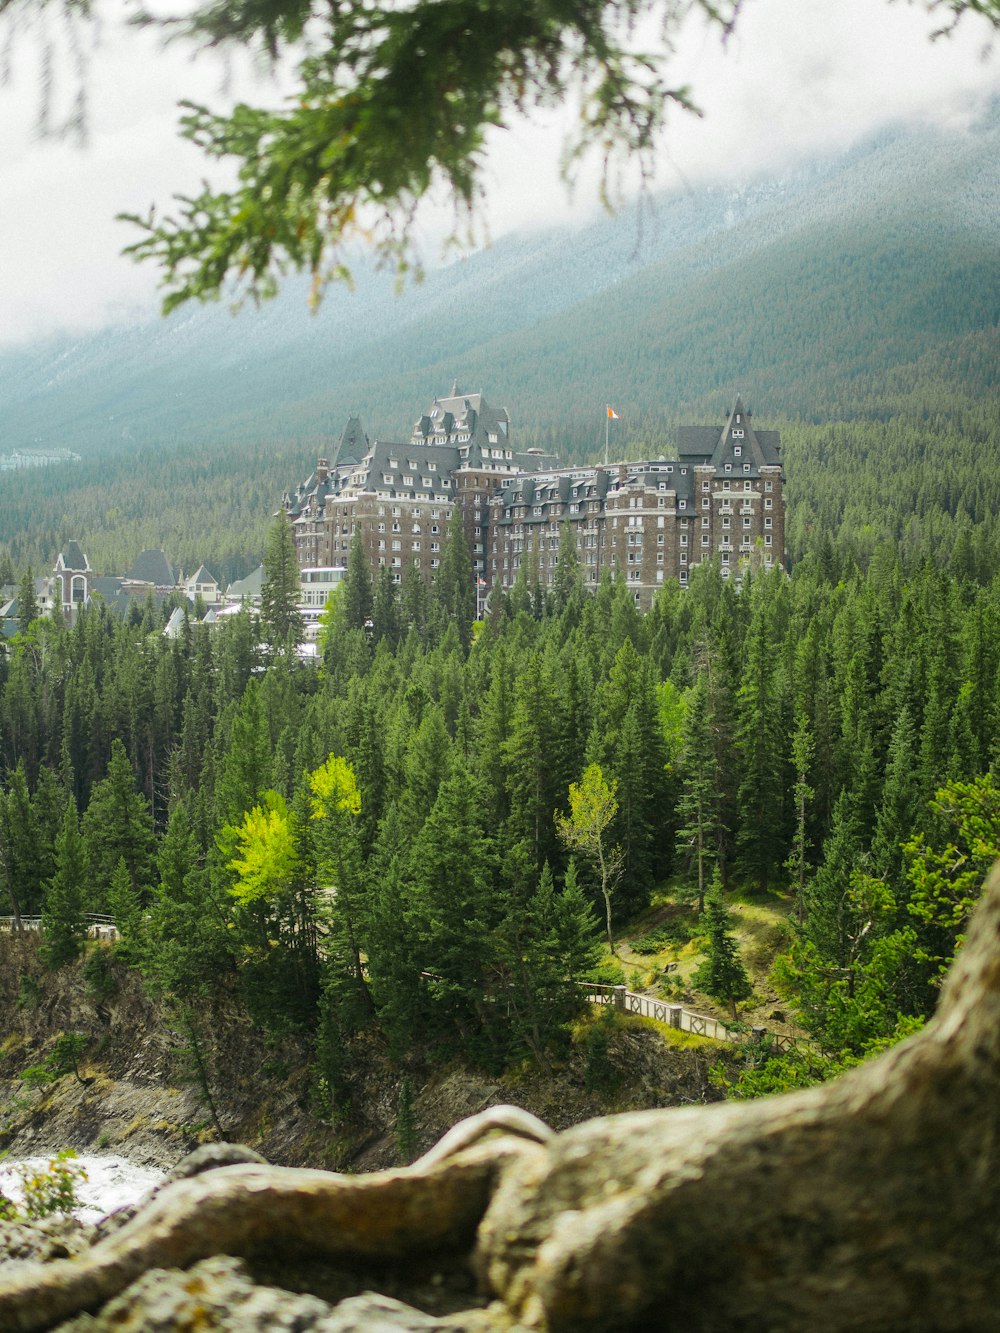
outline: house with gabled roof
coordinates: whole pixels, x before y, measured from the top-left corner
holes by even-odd
[[[205,566],[201,565],[194,574],[184,580],[183,586],[187,597],[193,601],[199,595],[207,605],[213,605],[219,602],[221,590],[218,582]]]

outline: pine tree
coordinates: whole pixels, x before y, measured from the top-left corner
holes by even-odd
[[[298,560],[289,520],[283,511],[276,514],[268,530],[263,557],[264,576],[261,593],[260,623],[263,640],[276,652],[283,652],[291,645],[299,644],[304,637],[302,617],[299,609],[300,597],[300,580]]]
[[[733,1020],[738,1017],[738,1002],[752,995],[752,988],[740,955],[739,947],[731,932],[730,915],[722,899],[721,881],[717,871],[706,901],[705,921],[708,934],[708,940],[705,960],[692,976],[693,984],[721,1003],[730,1004]]]
[[[440,566],[433,582],[432,596],[449,623],[455,625],[463,650],[467,652],[471,641],[472,624],[476,617],[476,597],[472,565],[461,519],[457,511],[450,522],[447,536],[443,544]]]
[[[504,993],[510,1009],[514,1039],[526,1045],[544,1072],[551,1072],[549,1049],[559,1030],[581,1006],[581,992],[577,982],[597,963],[601,950],[597,923],[592,908],[577,883],[574,864],[571,859],[562,893],[557,891],[548,864],[544,866],[534,891],[524,900],[510,894],[506,914],[496,933],[497,962],[505,973]]]
[[[454,1040],[455,1035],[473,1058],[495,1057],[498,1035],[484,1003],[492,957],[491,939],[498,907],[495,885],[495,862],[489,838],[483,825],[481,792],[470,772],[457,762],[448,778],[441,784],[434,807],[412,845],[409,874],[412,909],[420,948],[417,971],[424,973],[429,1015],[439,1036]]]
[[[342,603],[343,621],[346,628],[360,631],[367,635],[370,630],[373,618],[374,602],[371,573],[359,525],[354,531],[349,552],[347,572],[343,585]]]
[[[39,612],[34,586],[34,578],[30,565],[25,571],[18,584],[17,599],[17,621],[19,633],[26,634],[30,625],[38,618]]]
[[[582,600],[584,593],[583,573],[578,556],[575,526],[565,519],[560,526],[559,547],[557,562],[553,578],[550,597],[555,614],[561,615],[574,604],[578,604]]]
[[[677,811],[681,826],[677,833],[677,847],[689,866],[693,865],[696,873],[698,911],[704,911],[708,869],[717,855],[715,843],[718,815],[718,775],[709,715],[709,698],[707,678],[703,673],[687,696],[680,761],[682,786]]]
[[[791,875],[792,887],[796,897],[796,911],[800,925],[804,921],[805,907],[805,885],[809,870],[808,861],[807,814],[814,792],[808,781],[810,766],[813,759],[814,747],[807,719],[804,714],[800,714],[791,747],[791,762],[795,777],[793,792],[795,827],[791,852],[785,864]]]
[[[781,863],[783,794],[785,789],[782,743],[783,728],[774,649],[770,626],[769,579],[765,576],[755,580],[750,594],[754,606],[747,636],[743,674],[737,697],[738,718],[737,745],[742,772],[738,794],[740,825],[736,843],[744,873],[753,884],[765,891]]]
[[[82,832],[90,875],[95,909],[104,902],[119,860],[124,857],[133,891],[141,900],[154,882],[154,834],[151,808],[147,799],[137,791],[131,765],[121,740],[116,738],[112,745],[107,777],[95,786],[82,821]]]
[[[901,885],[903,866],[903,846],[917,830],[921,808],[919,776],[916,763],[917,749],[916,734],[909,708],[904,706],[896,720],[893,732],[871,850],[871,861],[874,872],[886,880],[897,891]]]
[[[87,874],[85,856],[75,805],[71,799],[66,806],[62,828],[56,843],[56,870],[46,889],[42,915],[43,944],[39,953],[48,967],[57,968],[75,959],[82,951],[87,931],[84,913]]]

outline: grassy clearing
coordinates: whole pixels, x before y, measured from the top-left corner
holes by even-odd
[[[673,879],[656,892],[648,909],[626,925],[617,938],[618,959],[630,990],[686,1005],[696,1011],[728,1020],[730,1011],[693,986],[692,977],[704,959],[706,939],[689,885]],[[783,1003],[770,979],[775,959],[792,945],[794,901],[787,896],[774,893],[764,895],[739,889],[726,895],[734,933],[755,994],[739,1008],[740,1021],[798,1035],[794,1024],[789,1024]],[[616,961],[607,955],[608,964]]]

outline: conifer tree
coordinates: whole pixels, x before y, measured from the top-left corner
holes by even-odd
[[[433,597],[449,623],[455,626],[463,650],[467,652],[471,641],[472,624],[476,617],[476,597],[471,560],[460,515],[456,512],[449,523],[448,532],[442,547],[441,563],[433,582]]]
[[[705,960],[692,976],[693,984],[718,1001],[730,1005],[733,1019],[738,1017],[738,1003],[752,994],[752,988],[741,957],[738,944],[732,934],[730,915],[722,899],[721,882],[717,870],[706,901],[705,920],[708,936]]]
[[[106,778],[95,786],[82,821],[82,832],[94,897],[93,908],[104,902],[119,860],[124,858],[134,893],[141,898],[154,882],[154,834],[151,808],[147,799],[137,791],[133,771],[123,744],[117,737],[113,742]]]
[[[360,631],[367,635],[370,629],[373,616],[374,602],[371,573],[359,525],[354,531],[349,550],[347,573],[343,583],[342,606],[344,624],[346,628]]]
[[[572,605],[582,600],[584,588],[583,575],[578,553],[575,526],[567,519],[562,522],[560,529],[558,557],[551,590],[551,602],[555,614],[561,615]]]
[[[809,870],[808,858],[807,817],[809,804],[815,794],[808,781],[809,774],[814,752],[814,748],[807,717],[801,713],[792,739],[791,752],[792,768],[795,774],[793,793],[795,824],[791,852],[785,864],[790,873],[792,888],[795,894],[797,919],[801,925],[805,919],[805,885]]]
[[[718,855],[715,844],[718,816],[718,775],[709,714],[709,698],[707,676],[701,673],[687,697],[680,760],[682,786],[677,811],[680,824],[677,834],[677,847],[689,866],[694,867],[696,877],[698,912],[704,911],[709,868]]]
[[[27,633],[29,627],[38,617],[39,612],[34,586],[34,578],[30,565],[25,571],[18,584],[17,599],[17,623],[19,632],[23,634]]]
[[[526,901],[510,895],[505,916],[497,930],[497,960],[506,973],[505,993],[509,1003],[515,1040],[524,1042],[544,1072],[551,1072],[549,1049],[560,1027],[581,1007],[581,992],[577,983],[597,962],[601,951],[597,924],[593,910],[576,881],[575,865],[571,858],[562,892],[557,891],[547,862],[537,880],[537,885]]]
[[[216,786],[216,803],[220,822],[235,823],[244,812],[259,803],[265,791],[271,786],[272,762],[270,735],[258,683],[254,679],[247,684],[241,703],[229,710],[229,726],[227,742],[223,748],[221,766]],[[224,735],[224,730],[217,730],[216,737]]]
[[[899,890],[903,867],[903,845],[917,830],[921,808],[919,780],[916,763],[917,752],[916,735],[909,708],[904,705],[894,726],[871,851],[871,862],[874,872],[886,879],[893,889]]]
[[[754,581],[750,595],[754,604],[747,636],[744,665],[737,698],[738,719],[737,746],[741,767],[738,800],[740,822],[737,843],[740,860],[748,880],[765,891],[782,861],[782,822],[783,794],[785,789],[779,688],[770,625],[769,576],[763,576]]]
[[[300,578],[297,554],[289,520],[283,510],[273,518],[267,534],[263,558],[264,576],[262,585],[260,620],[263,640],[275,651],[284,652],[289,646],[300,643],[304,637],[302,617],[299,609],[300,599]]]
[[[384,642],[392,649],[397,648],[401,635],[401,628],[398,590],[392,579],[392,574],[388,566],[380,566],[376,577],[372,611],[373,629],[373,640],[376,645]]]
[[[498,908],[495,886],[495,857],[482,820],[482,803],[479,785],[464,766],[458,762],[441,785],[433,808],[412,845],[409,874],[412,907],[420,951],[418,971],[424,973],[429,1012],[439,1037],[457,1038],[474,1058],[495,1057],[498,1037],[484,1002],[492,956],[491,939]]]
[[[62,828],[56,843],[56,870],[46,889],[41,922],[43,941],[40,953],[48,968],[57,968],[75,959],[82,951],[87,931],[84,913],[87,872],[85,856],[75,804],[70,799],[66,806]]]

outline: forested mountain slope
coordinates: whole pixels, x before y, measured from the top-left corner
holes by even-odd
[[[1000,110],[965,133],[903,127],[776,181],[683,192],[663,196],[641,224],[633,211],[568,230],[505,238],[491,250],[435,272],[397,298],[388,279],[357,266],[357,290],[333,288],[319,316],[308,316],[302,284],[292,283],[273,305],[232,318],[222,307],[182,310],[170,319],[0,356],[0,451],[44,445],[74,448],[86,461],[67,476],[5,474],[0,501],[0,541],[19,559],[45,561],[68,534],[90,543],[89,555],[107,568],[125,564],[142,545],[167,545],[179,563],[212,559],[221,578],[241,571],[259,558],[264,523],[281,495],[357,411],[372,435],[401,436],[430,398],[458,381],[509,407],[521,441],[551,447],[567,458],[594,456],[603,445],[603,403],[612,400],[624,416],[617,446],[632,454],[666,452],[678,420],[713,420],[741,389],[769,424],[956,410],[997,390],[1000,271],[995,261],[1000,209]]]

